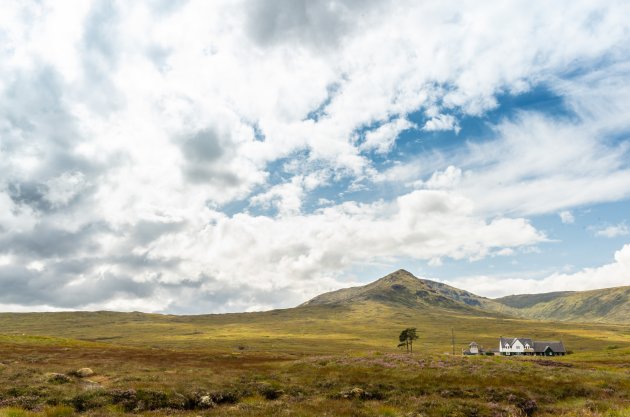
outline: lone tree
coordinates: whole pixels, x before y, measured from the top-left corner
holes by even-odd
[[[406,328],[400,333],[399,338],[399,342],[398,347],[406,346],[407,352],[413,352],[413,341],[418,339],[416,332],[416,328]]]

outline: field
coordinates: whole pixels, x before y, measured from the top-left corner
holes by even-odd
[[[81,313],[0,314],[0,417],[92,415],[278,416],[630,416],[630,327],[618,325],[559,323],[514,319],[498,316],[477,316],[434,308],[426,311],[367,302],[351,306],[316,306],[260,313],[196,316],[169,316],[111,312]],[[492,348],[499,336],[526,335],[540,339],[562,339],[573,354],[563,357],[546,358],[466,357],[452,355],[451,328],[455,334],[456,354],[472,340]],[[417,327],[420,337],[411,356],[396,348],[398,332],[408,326]],[[96,374],[88,377],[77,376],[76,369],[90,367]]]

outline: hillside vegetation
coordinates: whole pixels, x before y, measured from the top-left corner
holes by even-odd
[[[402,306],[419,309],[443,308],[465,312],[471,314],[480,315],[479,309],[483,309],[496,312],[508,310],[505,306],[490,299],[478,296],[469,292],[434,281],[419,279],[407,271],[401,269],[365,286],[343,289],[323,294],[306,302],[301,306],[326,305],[344,305],[365,301],[375,301],[385,304]]]
[[[506,417],[529,416],[557,416],[626,417],[630,415],[628,368],[630,361],[630,329],[627,325],[530,320],[508,316],[509,306],[439,283],[415,278],[406,271],[398,271],[369,285],[324,294],[296,308],[255,313],[185,316],[116,312],[0,313],[0,417],[70,417],[76,414],[95,416],[225,416],[421,416]],[[574,354],[560,358],[463,357],[458,354],[473,340],[487,348],[495,347],[499,336],[524,336],[546,340],[562,340]],[[396,348],[401,329],[415,327],[419,336],[411,356]],[[77,368],[91,367],[96,373],[88,378],[80,377]]]
[[[535,294],[526,294],[512,295],[499,298],[496,298],[495,301],[510,307],[521,309],[528,308],[540,303],[548,302],[567,295],[574,294],[574,291],[563,291],[559,292],[554,292]]]
[[[514,315],[537,319],[565,321],[624,323],[630,324],[630,286],[610,288],[578,292],[559,292],[539,294],[514,295],[494,300],[509,307],[509,312]]]
[[[516,317],[545,320],[562,321],[624,323],[630,325],[630,286],[579,292],[557,292],[537,294],[514,295],[492,300],[439,282],[418,278],[404,270],[399,270],[367,285],[339,290],[320,295],[306,302],[302,306],[326,305],[333,306],[340,306],[369,301],[390,305],[403,306],[420,310],[440,308],[475,315],[503,317]]]
[[[343,352],[349,349],[388,349],[396,345],[399,329],[414,325],[421,337],[419,345],[423,351],[439,353],[452,351],[451,331],[455,333],[457,351],[473,340],[487,347],[495,347],[498,336],[515,336],[524,335],[544,340],[564,340],[568,348],[574,351],[600,349],[608,345],[627,343],[630,330],[627,326],[582,323],[578,326],[573,324],[538,320],[534,321],[513,316],[515,309],[485,298],[436,282],[418,279],[402,269],[364,287],[350,288],[323,294],[296,308],[269,311],[265,312],[187,316],[106,312],[12,313],[0,314],[0,329],[4,334],[52,336],[130,346],[228,350],[241,346],[250,351],[304,354],[312,352]]]

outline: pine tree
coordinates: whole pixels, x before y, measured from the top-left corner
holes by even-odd
[[[405,346],[408,353],[413,351],[413,341],[418,339],[416,332],[416,328],[406,328],[400,333],[399,338],[399,342],[398,347]]]

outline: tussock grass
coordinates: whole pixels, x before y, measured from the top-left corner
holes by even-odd
[[[421,311],[368,302],[351,307],[335,308],[312,307],[263,313],[189,317],[114,313],[0,314],[0,326],[6,334],[0,336],[0,417],[138,416],[327,416],[493,416],[555,416],[628,417],[630,412],[630,329],[623,326],[540,322],[489,316],[471,316],[448,310]],[[455,328],[458,351],[472,340],[491,348],[499,336],[524,335],[542,339],[562,339],[575,354],[563,357],[466,357],[450,355],[450,328]],[[400,329],[411,326],[418,328],[417,354],[408,355],[395,348]],[[87,366],[97,374],[81,379],[75,371]],[[51,383],[52,372],[68,376],[65,383]]]

